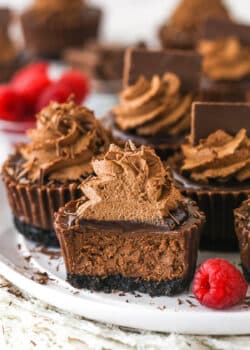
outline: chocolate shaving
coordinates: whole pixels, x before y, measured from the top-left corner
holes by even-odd
[[[34,281],[39,283],[40,284],[44,285],[48,283],[49,278],[47,273],[46,272],[42,272],[36,271],[38,272],[35,272],[33,276],[30,278]]]

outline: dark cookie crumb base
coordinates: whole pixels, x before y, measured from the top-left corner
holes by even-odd
[[[28,239],[32,241],[40,244],[47,247],[59,247],[59,243],[55,233],[53,230],[44,229],[36,227],[32,225],[28,224],[25,223],[15,217],[14,218],[14,222],[16,229]]]
[[[159,282],[153,280],[147,281],[140,278],[126,277],[119,275],[113,275],[105,277],[93,276],[70,274],[68,272],[67,277],[68,282],[74,287],[80,289],[85,288],[94,291],[101,291],[106,293],[110,293],[114,291],[131,292],[135,292],[135,291],[148,294],[153,297],[156,296],[169,296],[181,293],[189,287],[191,280],[189,279],[181,279],[167,280]]]
[[[250,283],[250,271],[243,265],[242,264],[242,268],[244,276],[248,283]]]

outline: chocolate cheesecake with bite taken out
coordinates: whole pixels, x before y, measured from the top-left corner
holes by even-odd
[[[129,141],[124,149],[112,144],[104,157],[93,161],[95,176],[83,181],[80,187],[83,194],[79,200],[72,201],[58,211],[55,215],[55,228],[66,266],[68,282],[75,287],[108,292],[115,290],[130,292],[137,290],[152,295],[170,295],[178,293],[186,289],[191,281],[195,269],[201,228],[204,220],[204,216],[192,201],[183,197],[175,187],[171,178],[160,159],[151,148],[143,146],[137,148]]]

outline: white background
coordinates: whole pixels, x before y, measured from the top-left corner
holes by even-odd
[[[112,41],[121,41],[127,43],[132,43],[135,41],[143,39],[151,43],[155,41],[157,28],[162,21],[170,14],[173,7],[178,4],[178,0],[92,0],[91,3],[101,6],[104,10],[104,18],[102,36],[105,40]],[[225,2],[233,11],[235,17],[245,22],[250,23],[250,0],[225,0]],[[0,0],[0,5],[7,5],[20,10],[29,5],[34,0]]]

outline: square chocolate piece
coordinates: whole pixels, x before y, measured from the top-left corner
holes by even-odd
[[[135,49],[126,49],[124,67],[124,86],[130,85],[136,82],[138,78],[142,75],[149,79],[153,77],[153,75],[157,75],[161,76],[166,73],[169,72],[175,73],[180,79],[182,83],[182,87],[184,91],[198,91],[201,71],[201,58],[196,52],[186,52],[175,50],[171,50],[167,51],[161,50]]]
[[[212,133],[219,129],[221,129],[228,133],[233,135],[237,133],[241,128],[245,128],[247,131],[249,137],[250,135],[250,103],[215,103],[197,102],[192,104],[191,125],[191,139],[193,144],[197,144],[199,140],[208,137]]]

